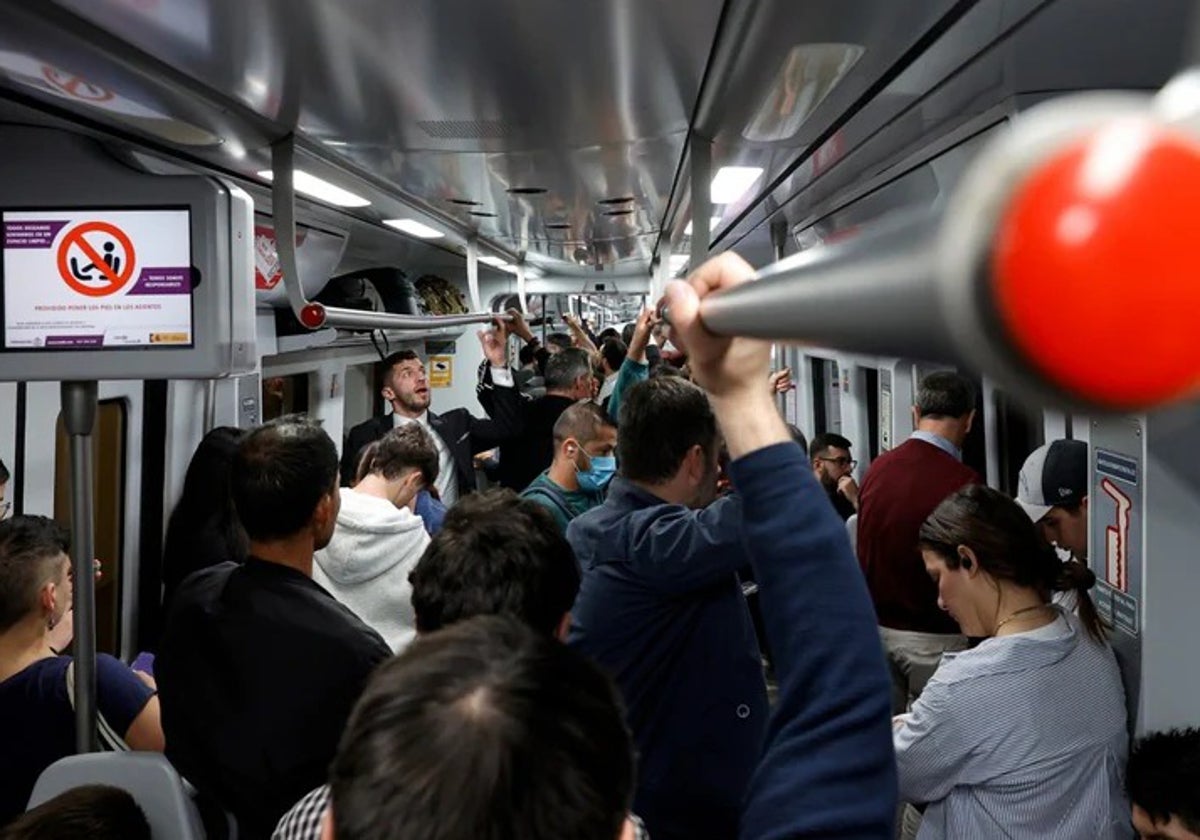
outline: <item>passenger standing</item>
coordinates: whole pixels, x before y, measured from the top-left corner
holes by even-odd
[[[890,836],[896,800],[895,764],[892,752],[886,669],[867,591],[836,514],[823,502],[804,450],[792,443],[769,390],[757,385],[767,374],[771,348],[764,342],[713,337],[697,319],[701,297],[752,278],[753,269],[733,254],[724,254],[701,267],[686,283],[670,283],[667,300],[675,338],[689,355],[698,382],[707,390],[730,452],[732,483],[743,500],[742,534],[760,585],[759,596],[780,687],[767,747],[755,771],[742,812],[740,836],[745,840],[781,840],[785,838],[882,838]],[[720,837],[716,828],[698,830],[692,837]]]
[[[352,488],[341,488],[337,525],[330,543],[314,555],[313,579],[381,635],[394,652],[409,644],[416,631],[411,605],[409,575],[431,541],[422,519],[414,513],[419,492],[435,483],[438,467],[438,453],[430,435],[419,425],[412,424],[390,431],[372,447],[372,457],[365,476]]]
[[[591,403],[582,402],[573,405],[563,412],[554,426],[553,439],[555,454],[549,469],[534,479],[521,495],[545,507],[564,533],[573,519],[603,503],[605,491],[616,471],[615,449],[617,444],[617,431],[614,423],[601,408]]]
[[[858,511],[859,488],[852,474],[857,462],[850,457],[851,442],[843,436],[833,433],[821,433],[814,438],[809,448],[814,474],[821,484],[838,514],[845,522]]]
[[[939,602],[968,636],[985,639],[971,650],[948,654],[908,714],[898,716],[894,735],[901,799],[911,803],[928,803],[917,839],[1006,837],[1015,840],[1113,840],[1130,837],[1129,808],[1122,786],[1128,741],[1125,698],[1119,669],[1088,593],[1096,577],[1078,563],[1063,564],[1012,500],[991,488],[976,485],[963,488],[939,505],[919,531],[923,563],[936,588]],[[1050,591],[1075,590],[1081,607],[1079,621],[1048,601]]]
[[[1200,729],[1190,728],[1151,733],[1135,742],[1128,763],[1126,777],[1127,789],[1132,805],[1133,828],[1143,840],[1200,840]]]
[[[1086,565],[1088,556],[1088,444],[1083,441],[1062,439],[1054,441],[1035,450],[1025,461],[1019,475],[1017,501],[1037,527],[1045,541],[1071,555],[1072,561]],[[1056,593],[1055,602],[1072,611],[1078,608],[1073,592]]]
[[[226,562],[240,562],[245,558],[248,542],[234,510],[230,494],[230,476],[235,452],[246,431],[233,427],[217,427],[204,436],[189,463],[181,495],[169,519],[162,559],[163,603],[167,604],[182,581],[193,572]]]
[[[17,516],[0,523],[0,718],[6,725],[0,760],[0,827],[24,810],[38,777],[51,763],[75,753],[76,727],[69,683],[73,678],[73,660],[52,647],[52,631],[70,619],[73,589],[67,530],[45,516]],[[135,750],[162,751],[164,744],[158,701],[150,680],[103,652],[96,658],[96,699],[106,741],[113,735]]]
[[[976,393],[972,381],[952,371],[931,373],[920,385],[914,410],[915,432],[906,442],[874,459],[861,487],[856,532],[857,554],[873,599],[893,679],[892,712],[899,715],[914,701],[938,666],[944,652],[965,648],[966,640],[955,623],[938,608],[936,588],[925,573],[917,543],[921,524],[946,497],[965,484],[981,482],[977,473],[962,463],[961,448],[974,421]]]
[[[625,397],[618,445],[620,470],[603,505],[573,520],[567,532],[584,574],[572,615],[571,644],[594,659],[615,678],[625,699],[640,758],[635,808],[655,839],[736,836],[741,803],[766,733],[767,701],[759,648],[736,571],[748,561],[741,541],[742,501],[734,495],[715,502],[720,443],[716,419],[703,390],[679,378],[658,378],[634,386]]]
[[[225,564],[193,574],[181,585],[172,604],[156,663],[170,761],[202,792],[212,796],[237,818],[242,837],[267,837],[282,813],[305,793],[322,782],[346,720],[372,669],[392,653],[383,639],[312,579],[313,554],[330,543],[339,511],[338,460],[335,445],[315,422],[290,416],[255,429],[241,443],[234,460],[231,481],[233,502],[249,538],[249,555],[243,565]]]
[[[1088,558],[1088,445],[1085,441],[1062,439],[1043,445],[1030,454],[1024,463],[1019,475],[1017,500],[1046,540],[1086,563]]]
[[[506,360],[508,327],[498,320],[495,330],[479,333],[488,367],[484,372],[481,387],[487,397],[485,402],[490,418],[476,418],[464,407],[438,415],[430,410],[431,394],[424,364],[415,351],[403,350],[392,354],[383,362],[384,384],[380,393],[392,406],[392,415],[367,420],[350,430],[342,461],[342,485],[351,485],[363,449],[391,429],[416,422],[432,435],[439,452],[439,476],[437,486],[440,500],[449,508],[462,495],[475,490],[474,454],[491,449],[504,439],[519,433],[521,400]]]
[[[553,355],[547,363],[545,378],[546,395],[522,405],[521,432],[501,441],[498,480],[501,485],[518,492],[522,491],[543,471],[549,467],[554,457],[553,431],[556,422],[564,411],[577,402],[591,398],[593,393],[592,365],[588,353],[580,348],[567,348]]]

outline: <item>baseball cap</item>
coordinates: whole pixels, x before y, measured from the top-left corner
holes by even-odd
[[[1041,446],[1028,456],[1021,469],[1019,476],[1017,501],[1035,524],[1055,506],[1073,506],[1082,502],[1088,491],[1088,445],[1084,441],[1063,439]]]

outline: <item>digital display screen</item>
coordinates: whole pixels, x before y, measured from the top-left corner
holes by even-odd
[[[0,215],[3,231],[2,281],[3,343],[6,350],[65,350],[190,347],[194,346],[190,225],[188,209],[90,210],[6,210]]]

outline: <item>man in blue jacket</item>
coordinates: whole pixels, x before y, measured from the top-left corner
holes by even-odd
[[[688,353],[695,380],[706,390],[724,431],[734,486],[744,500],[739,529],[755,569],[768,639],[774,655],[781,690],[764,753],[751,780],[742,812],[740,836],[746,840],[796,840],[800,838],[891,838],[896,796],[896,779],[891,737],[889,678],[876,628],[873,608],[844,529],[775,408],[772,396],[760,386],[769,366],[769,345],[757,341],[718,339],[706,331],[698,319],[699,300],[710,292],[742,283],[754,273],[743,260],[729,252],[707,263],[686,283],[672,282],[666,294],[674,340]],[[693,737],[700,737],[700,723],[692,719]],[[717,837],[709,830],[695,836]]]
[[[608,670],[621,689],[640,758],[635,808],[655,840],[735,837],[743,796],[763,747],[769,710],[759,649],[736,570],[748,561],[741,541],[742,502],[735,494],[715,502],[720,442],[716,419],[703,390],[678,377],[661,377],[637,384],[625,395],[618,449],[620,475],[612,481],[606,503],[574,519],[566,533],[582,569],[582,584],[574,607],[569,642]]]

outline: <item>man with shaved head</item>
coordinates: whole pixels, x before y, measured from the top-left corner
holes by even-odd
[[[554,457],[550,467],[535,479],[521,495],[547,508],[563,532],[574,518],[602,504],[605,490],[616,469],[615,453],[617,432],[614,422],[601,408],[590,402],[579,402],[562,413],[553,428]]]

